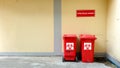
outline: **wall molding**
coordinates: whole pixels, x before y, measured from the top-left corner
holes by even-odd
[[[64,54],[61,52],[57,53],[59,52],[0,52],[0,56],[62,56]],[[105,57],[105,53],[95,53],[94,56],[97,57]],[[79,55],[81,53],[76,53]]]
[[[106,57],[106,53],[102,52],[95,52],[94,55],[96,57]]]
[[[120,68],[120,62],[116,59],[108,54],[106,54],[106,58],[111,62],[117,66],[117,68]]]
[[[53,52],[0,52],[0,56],[61,56],[62,54],[63,53]]]

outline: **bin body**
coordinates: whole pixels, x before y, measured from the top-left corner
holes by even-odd
[[[77,40],[77,36],[72,34],[65,34],[63,38],[64,38],[64,60],[72,61],[76,60],[76,46]]]
[[[96,38],[95,35],[81,34],[80,37],[81,51],[81,57],[82,55],[81,59],[82,57],[82,62],[94,62],[94,42]]]

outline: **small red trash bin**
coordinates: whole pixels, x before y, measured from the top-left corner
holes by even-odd
[[[94,62],[94,42],[96,39],[95,35],[83,34],[81,34],[80,37],[81,51],[81,57],[82,55],[81,59],[82,57],[82,62]]]
[[[63,61],[77,61],[76,54],[76,48],[77,40],[77,36],[73,34],[66,34],[63,36],[64,42],[64,52]]]

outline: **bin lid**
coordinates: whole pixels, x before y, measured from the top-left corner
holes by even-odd
[[[74,34],[64,34],[63,38],[64,36],[64,38],[67,37],[78,37]]]
[[[95,39],[93,40],[98,39],[94,36],[96,35],[87,34],[81,34],[80,37],[80,39]]]

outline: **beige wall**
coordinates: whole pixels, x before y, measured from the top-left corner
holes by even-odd
[[[109,0],[108,4],[109,2],[108,7],[109,5],[108,9],[108,13],[107,26],[107,53],[114,58],[120,61],[120,0]]]
[[[54,48],[53,39],[54,39],[53,30],[53,0],[0,0],[0,52],[53,52]]]
[[[54,30],[53,24],[54,26],[53,19],[53,0],[0,0],[0,52],[53,52],[54,48]],[[66,0],[62,0],[62,35],[65,34],[70,33],[80,35],[78,34],[84,33],[91,34],[95,34],[97,38],[96,42],[95,43],[95,52],[105,52],[106,50],[106,25],[107,7],[107,0]],[[77,18],[76,15],[76,10],[80,10],[78,9],[94,9],[96,12],[96,16],[94,17],[81,17]]]
[[[65,34],[77,34],[77,35],[85,33],[88,34],[92,34],[96,35],[97,39],[95,43],[95,52],[105,52],[106,50],[106,20],[107,12],[106,14],[107,10],[107,0],[62,0],[62,35]],[[76,10],[80,10],[78,9],[92,9],[96,11],[96,16],[94,17],[78,17],[77,19],[76,14]]]

